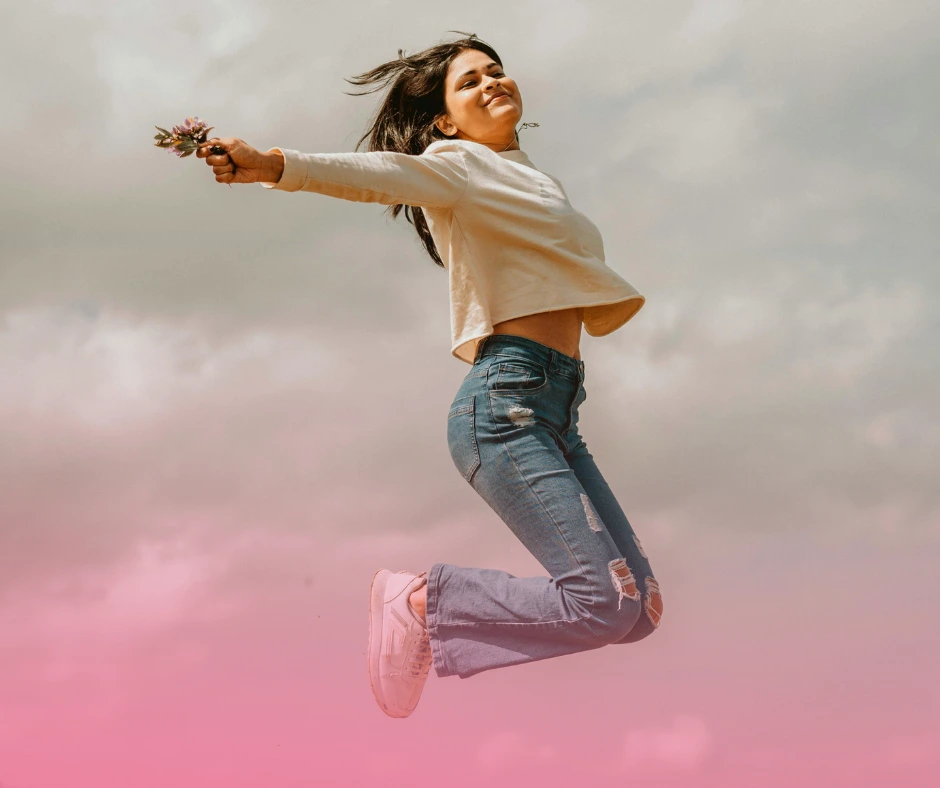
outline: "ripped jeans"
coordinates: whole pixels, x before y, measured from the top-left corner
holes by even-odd
[[[659,588],[644,549],[577,430],[579,406],[586,400],[583,362],[528,338],[502,334],[486,337],[478,347],[476,360],[457,392],[448,413],[447,434],[451,457],[458,470],[551,576],[516,577],[504,571],[435,563],[428,573],[426,615],[435,672],[439,677],[455,675],[465,678],[484,671],[643,639],[658,627],[663,607]]]

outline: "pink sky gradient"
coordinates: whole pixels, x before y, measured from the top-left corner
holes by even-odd
[[[887,539],[848,549],[819,546],[809,555],[785,540],[655,550],[667,606],[661,630],[644,642],[457,679],[431,676],[417,710],[409,720],[386,719],[371,696],[365,671],[366,593],[374,566],[417,567],[439,557],[538,573],[519,548],[497,556],[472,546],[481,540],[461,527],[367,544],[354,539],[324,550],[314,534],[257,534],[211,551],[195,537],[170,548],[143,550],[110,572],[32,587],[6,597],[0,620],[5,668],[0,690],[4,711],[0,733],[3,786],[316,785],[402,785],[433,776],[449,785],[530,785],[579,779],[596,786],[620,777],[648,786],[783,786],[797,782],[817,786],[933,785],[940,751],[935,654],[940,646],[931,597],[933,559],[898,550]],[[480,507],[477,527],[485,535],[499,524]]]

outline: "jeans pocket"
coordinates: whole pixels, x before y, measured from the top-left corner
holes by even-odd
[[[447,427],[447,437],[449,449],[454,465],[468,483],[481,463],[476,439],[475,412],[475,405],[476,399],[474,395],[454,399],[448,416]]]
[[[548,372],[541,364],[521,359],[510,362],[501,362],[490,368],[488,377],[489,383],[488,387],[491,392],[529,392],[536,391],[544,387],[548,382]]]

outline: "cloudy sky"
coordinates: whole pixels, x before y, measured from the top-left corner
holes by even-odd
[[[940,8],[929,0],[514,2],[134,2],[7,2],[0,13],[0,178],[0,784],[1,788],[362,785],[529,786],[553,780],[650,786],[925,786],[940,767],[940,623],[936,569],[940,553],[940,352],[940,87]],[[151,146],[153,133],[195,115],[263,150],[352,151],[379,99],[353,96],[345,78],[447,38],[474,32],[496,48],[525,99],[523,149],[603,231],[608,264],[648,298],[637,318],[606,338],[582,337],[586,374],[582,434],[652,558],[666,604],[661,629],[643,642],[484,673],[466,680],[431,676],[416,712],[406,721],[387,719],[371,697],[365,663],[368,582],[379,567],[420,571],[439,561],[537,576],[544,571],[454,469],[446,443],[446,412],[468,366],[450,355],[447,274],[428,259],[403,216],[394,223],[381,206],[218,183],[202,159],[179,160]]]

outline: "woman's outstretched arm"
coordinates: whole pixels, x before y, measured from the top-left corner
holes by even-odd
[[[203,155],[216,173],[216,179],[223,183],[260,182],[266,188],[287,191],[308,191],[351,201],[439,208],[451,208],[463,195],[469,183],[469,171],[466,161],[466,150],[461,142],[445,140],[433,143],[421,156],[387,151],[343,153],[302,153],[292,149],[273,148],[263,154],[240,140],[222,138],[207,141]],[[210,154],[208,148],[213,145],[225,148],[227,154]]]

